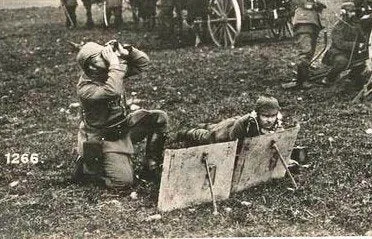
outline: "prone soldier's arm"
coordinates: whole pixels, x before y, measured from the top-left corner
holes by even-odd
[[[229,135],[230,139],[230,140],[243,139],[247,136],[248,133],[247,130],[250,126],[248,125],[250,124],[248,115],[244,115],[236,120],[233,126]]]

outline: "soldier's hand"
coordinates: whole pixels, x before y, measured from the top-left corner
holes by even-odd
[[[364,49],[366,45],[367,44],[361,43],[359,43],[359,49]]]
[[[121,57],[125,59],[125,58],[129,56],[130,52],[129,53],[129,48],[127,47],[131,47],[129,45],[124,47],[123,46],[122,44],[118,43],[118,52],[119,52]]]
[[[110,66],[115,65],[119,65],[119,61],[118,57],[115,53],[110,45],[106,46],[105,47],[102,51],[102,57],[108,62]]]

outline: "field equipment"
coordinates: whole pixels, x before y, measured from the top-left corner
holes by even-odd
[[[236,41],[242,29],[250,31],[261,30],[269,30],[272,37],[277,38],[288,37],[292,37],[293,33],[291,21],[291,0],[209,0],[209,4],[206,11],[207,15],[207,23],[210,36],[213,42],[218,46],[228,47],[229,46],[233,48]],[[206,24],[200,19],[205,19],[202,15],[201,18],[197,19],[194,23]]]
[[[251,138],[247,138],[240,142],[234,141],[177,149],[166,149],[164,157],[163,170],[161,177],[161,182],[159,191],[158,208],[161,211],[168,211],[206,202],[212,202],[214,215],[218,214],[217,207],[217,201],[228,199],[231,193],[238,192],[271,180],[282,178],[286,175],[286,167],[290,161],[289,159],[300,127],[296,126],[277,133],[263,135]],[[295,189],[297,189],[297,185],[290,173],[287,172],[290,177]]]
[[[275,140],[272,140],[271,145],[272,148],[274,149],[278,156],[280,160],[280,161],[284,167],[286,171],[287,175],[288,174],[295,189],[299,189],[298,188],[297,184],[292,175],[292,174],[289,169],[288,166],[280,152],[278,146],[276,144]]]

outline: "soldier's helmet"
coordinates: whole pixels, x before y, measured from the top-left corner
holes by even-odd
[[[76,58],[81,68],[85,71],[87,66],[87,61],[93,57],[98,55],[101,54],[101,53],[104,48],[105,47],[101,45],[94,42],[88,42],[84,45],[83,45],[78,53]]]

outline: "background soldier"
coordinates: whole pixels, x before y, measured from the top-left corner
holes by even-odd
[[[123,23],[122,12],[122,0],[106,0],[106,15],[108,24],[110,24],[110,19],[113,14],[114,18],[114,25],[117,29],[118,28],[122,27]]]
[[[357,17],[364,19],[361,22],[364,33],[364,34],[367,38],[371,33],[372,27],[372,0],[354,0],[354,2],[356,9],[357,13]]]
[[[86,23],[86,27],[90,28],[94,26],[94,24],[92,16],[92,11],[91,9],[93,0],[82,0],[84,6],[86,10],[86,16],[87,20]]]
[[[158,16],[160,28],[160,37],[168,37],[169,35],[173,30],[173,10],[175,5],[175,1],[178,1],[176,0],[160,0],[159,5],[159,11]]]
[[[66,17],[66,27],[70,28],[71,27],[76,27],[77,25],[76,11],[77,5],[77,0],[61,0],[61,4],[63,8],[64,6],[66,11],[65,13]]]
[[[176,140],[186,142],[192,145],[209,144],[213,143],[224,142],[251,137],[257,136],[268,133],[277,131],[278,129],[282,129],[281,114],[279,111],[280,107],[277,99],[271,96],[260,96],[256,103],[256,109],[250,113],[243,116],[238,116],[227,119],[215,124],[206,124],[201,128],[196,128],[178,132]]]
[[[82,47],[77,56],[77,60],[84,73],[81,77],[77,86],[77,91],[82,107],[82,121],[79,128],[78,139],[78,151],[80,156],[77,163],[74,179],[78,181],[89,179],[97,180],[107,186],[125,186],[133,183],[133,170],[131,156],[134,152],[132,144],[147,138],[145,161],[148,172],[153,173],[162,159],[163,150],[167,128],[167,116],[165,112],[158,110],[140,110],[127,114],[125,106],[124,83],[125,78],[142,72],[149,62],[148,56],[143,52],[131,46],[124,47],[116,41],[110,41],[107,45],[103,46],[93,42],[89,42]]]
[[[308,87],[311,85],[308,83],[309,77],[309,71],[310,63],[314,55],[316,48],[317,40],[320,30],[323,28],[321,22],[320,17],[321,11],[327,7],[319,1],[315,0],[293,0],[295,11],[293,19],[294,31],[296,44],[298,52],[297,67],[297,84],[304,87]]]
[[[366,57],[368,45],[368,41],[363,30],[360,18],[357,15],[356,7],[354,3],[350,1],[343,3],[341,8],[342,14],[342,18],[336,24],[331,34],[332,40],[332,44],[330,48],[326,53],[323,59],[323,63],[332,67],[327,76],[323,81],[324,84],[328,84],[337,80],[341,72],[345,70],[356,61],[361,60],[362,62],[356,66],[352,67],[349,76],[357,85],[363,85],[364,80],[361,74],[365,69],[366,65],[362,59]]]

